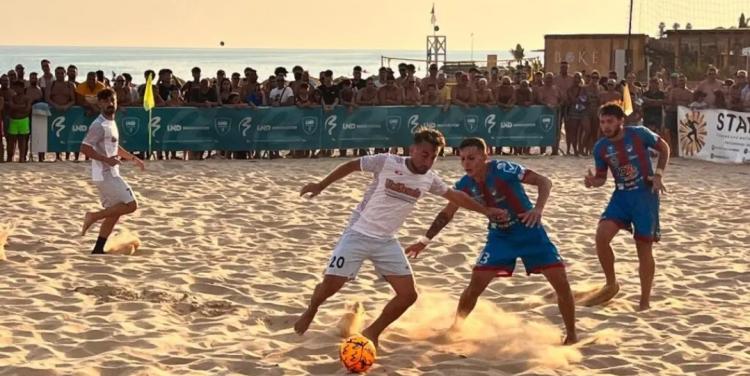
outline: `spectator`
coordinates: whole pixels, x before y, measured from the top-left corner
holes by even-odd
[[[691,109],[696,110],[706,109],[709,108],[709,104],[706,101],[707,94],[700,90],[696,90],[693,94],[693,101],[689,106]]]
[[[95,72],[88,72],[87,75],[86,81],[77,85],[76,90],[77,97],[76,101],[77,105],[84,107],[87,116],[92,116],[100,112],[98,107],[97,94],[101,91],[105,89],[105,85],[97,80]]]
[[[126,81],[123,75],[118,75],[115,79],[115,83],[113,88],[116,94],[117,102],[117,107],[118,111],[124,111],[126,106],[130,106],[133,104],[132,99],[130,94],[131,92],[130,88],[126,85]]]
[[[66,72],[68,81],[76,86],[76,88],[79,83],[77,82],[78,68],[74,65],[69,65]]]
[[[101,70],[97,70],[96,73],[96,80],[101,83],[107,88],[111,86],[110,82],[105,76],[103,71]]]
[[[358,106],[375,106],[378,104],[377,100],[378,94],[378,90],[375,86],[374,79],[371,77],[366,80],[366,86],[362,89],[357,92],[356,102]]]
[[[488,82],[486,78],[480,78],[478,81],[476,95],[476,101],[477,105],[483,105],[487,109],[489,109],[495,105],[496,103],[494,96],[492,92],[488,86]]]
[[[293,89],[285,85],[286,83],[283,75],[280,74],[274,77],[276,87],[270,90],[269,99],[269,105],[274,107],[285,106],[294,106],[294,94]]]
[[[30,132],[30,123],[31,101],[25,94],[25,88],[24,81],[20,79],[14,82],[11,87],[15,94],[7,105],[10,122],[7,128],[8,140],[7,161],[12,162],[17,146],[19,151],[19,162],[23,163],[26,162],[28,154],[28,143]]]
[[[405,82],[404,93],[404,97],[403,104],[409,106],[421,106],[421,95],[419,87],[417,85],[416,78],[408,72],[407,78]]]
[[[47,88],[55,79],[51,71],[51,64],[49,60],[43,59],[40,64],[43,73],[39,80],[39,85],[42,90],[45,91],[47,90]],[[46,97],[46,92],[45,94]]]
[[[650,129],[656,133],[661,135],[663,134],[662,127],[663,117],[662,112],[666,97],[665,93],[659,89],[661,83],[658,78],[653,77],[649,80],[648,89],[643,95],[643,125]]]
[[[715,94],[716,90],[720,90],[722,86],[722,82],[717,79],[717,70],[714,66],[710,65],[707,69],[706,75],[706,79],[700,82],[696,88],[696,91],[701,91],[705,96],[705,103],[709,106],[713,106],[715,103]]]
[[[451,91],[451,104],[462,106],[463,108],[467,108],[476,104],[475,92],[470,83],[470,77],[466,74],[460,71],[455,74],[457,85]]]
[[[503,76],[500,84],[495,91],[495,101],[500,108],[506,111],[510,110],[514,107],[515,103],[515,93],[516,89],[513,87],[511,79],[509,76]]]
[[[29,76],[29,80],[25,89],[25,93],[27,97],[31,102],[33,104],[44,101],[44,97],[42,89],[39,85],[38,79],[38,75],[36,72],[32,72]]]
[[[386,79],[386,85],[382,87],[378,90],[378,101],[379,105],[384,106],[388,106],[401,105],[403,102],[403,89],[396,85],[396,78],[392,75],[388,75]]]

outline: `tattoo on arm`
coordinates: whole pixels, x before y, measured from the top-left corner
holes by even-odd
[[[425,236],[430,239],[434,238],[452,219],[453,216],[448,214],[441,211],[437,216],[428,230]]]

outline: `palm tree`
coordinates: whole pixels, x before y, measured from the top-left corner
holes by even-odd
[[[520,64],[524,58],[524,50],[520,44],[517,44],[515,48],[516,49],[511,49],[510,51],[516,61]]]

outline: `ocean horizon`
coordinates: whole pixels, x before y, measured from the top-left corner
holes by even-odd
[[[383,61],[383,65],[396,69],[400,59],[415,59],[421,61],[405,61],[416,65],[418,77],[426,75],[425,63],[426,52],[422,50],[348,49],[296,49],[238,48],[124,47],[46,46],[0,46],[0,69],[5,72],[20,63],[25,66],[26,78],[32,72],[41,73],[40,61],[45,58],[51,61],[53,67],[74,64],[79,68],[79,81],[84,80],[87,71],[103,70],[108,78],[115,74],[130,73],[137,84],[143,82],[143,72],[147,69],[157,70],[169,67],[180,79],[190,79],[192,67],[197,66],[201,68],[203,76],[212,77],[222,68],[229,76],[234,72],[242,73],[246,66],[256,69],[261,80],[271,75],[276,67],[282,66],[291,71],[293,66],[300,65],[316,78],[321,70],[331,69],[335,76],[350,76],[355,65],[362,66],[366,76],[376,74],[381,64],[381,56],[395,58]],[[509,49],[505,51],[480,51],[448,50],[447,61],[466,60],[485,61],[488,54],[497,54],[498,60],[513,59]],[[544,57],[542,52],[527,52],[527,57]]]

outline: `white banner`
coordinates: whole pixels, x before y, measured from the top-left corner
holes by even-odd
[[[722,163],[750,163],[750,112],[740,112],[718,109],[695,110],[680,106],[678,110],[678,133],[680,157],[693,158]]]

